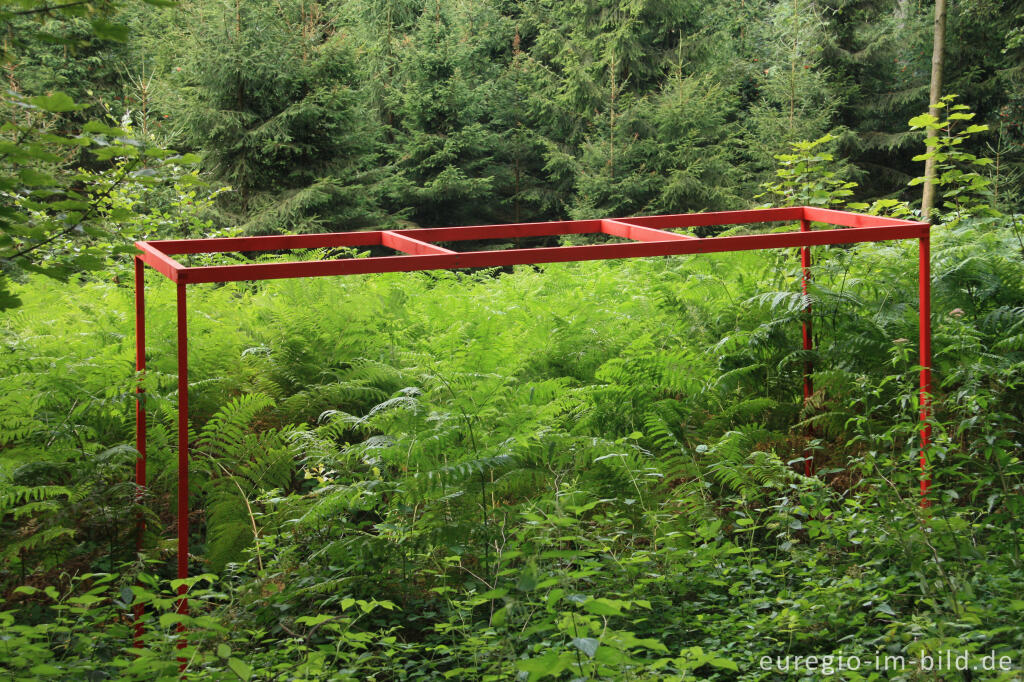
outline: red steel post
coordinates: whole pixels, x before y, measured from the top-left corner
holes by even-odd
[[[801,289],[804,296],[808,296],[808,285],[811,275],[810,269],[811,265],[810,246],[802,246],[800,250],[801,260]],[[802,322],[802,346],[804,351],[809,351],[813,349],[813,342],[811,314],[811,307],[809,303],[804,307],[804,318]],[[813,364],[809,359],[804,364],[803,379],[803,391],[805,407],[813,394],[813,384],[812,380]],[[813,471],[813,453],[809,450],[805,450],[804,469],[805,475],[810,476]],[[810,222],[803,218],[800,222],[800,232],[810,232]],[[808,437],[812,436],[812,432],[809,428],[807,432]]]
[[[137,255],[134,259],[135,289],[136,336],[136,369],[139,376],[136,388],[136,447],[138,454],[136,461],[136,502],[140,501],[146,482],[146,412],[144,402],[144,388],[142,384],[142,374],[146,368],[145,313],[144,287],[145,283],[145,264]],[[135,647],[141,647],[140,639],[143,633],[142,618],[144,610],[142,605],[137,605],[134,610],[135,620]],[[140,516],[137,528],[137,538],[136,542],[137,552],[141,551],[145,524],[144,517]]]
[[[921,505],[926,507],[930,505],[927,495],[930,484],[930,478],[927,471],[927,450],[931,441],[931,427],[929,423],[931,408],[931,335],[930,280],[930,237],[926,235],[919,239],[919,326],[920,400],[921,440],[920,456],[921,478],[920,483]]]
[[[186,308],[186,285],[182,282],[177,282],[177,291],[178,417],[178,539],[177,575],[180,580],[188,577],[189,527],[188,407],[187,313]],[[182,597],[177,604],[177,613],[188,614],[188,605],[187,598]],[[188,589],[183,585],[177,590],[182,596]],[[185,643],[183,638],[178,647],[183,648]]]

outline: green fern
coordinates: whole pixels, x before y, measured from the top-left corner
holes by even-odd
[[[239,559],[243,550],[257,540],[261,522],[257,519],[256,500],[263,491],[287,486],[294,474],[294,452],[281,431],[270,429],[255,433],[250,430],[257,415],[274,406],[274,401],[267,395],[253,394],[235,398],[214,415],[200,430],[194,452],[205,457],[203,464],[208,477],[206,506],[208,545],[207,555],[213,570],[220,571],[227,562]]]

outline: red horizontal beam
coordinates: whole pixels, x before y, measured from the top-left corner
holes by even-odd
[[[405,253],[415,255],[438,254],[451,254],[457,252],[412,238],[404,234],[390,231],[381,233],[381,237],[382,245]]]
[[[685,228],[703,226],[729,225],[766,222],[798,221],[804,218],[804,207],[787,207],[785,208],[774,208],[689,214],[681,214],[623,218],[616,219],[616,221],[656,229]]]
[[[927,223],[907,223],[891,226],[733,236],[705,239],[682,239],[621,244],[609,244],[436,254],[321,261],[193,267],[180,270],[179,280],[186,283],[220,282],[410,271],[507,266],[512,265],[694,254],[895,240],[928,236]]]
[[[393,233],[431,242],[520,238],[569,234],[601,233],[601,220],[580,220],[578,221],[559,221],[532,223],[503,224],[497,225],[394,230]]]
[[[918,222],[878,216],[873,216],[815,207],[804,207],[804,219],[839,226],[854,228],[908,225],[913,224],[922,225],[927,224]]]
[[[381,245],[381,231],[369,231],[367,232],[356,232],[240,237],[172,240],[164,240],[147,242],[167,255],[185,254],[304,249],[313,248],[352,247]]]
[[[697,237],[638,226],[617,220],[603,219],[601,225],[603,233],[637,241],[663,241],[697,239]]]

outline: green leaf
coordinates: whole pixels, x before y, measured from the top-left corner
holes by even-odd
[[[161,628],[168,628],[173,625],[183,624],[189,621],[189,616],[177,613],[164,613],[159,617],[158,621]]]
[[[604,598],[597,598],[588,601],[583,604],[583,609],[588,612],[596,615],[603,616],[621,615],[623,602],[616,600],[611,600]]]
[[[736,663],[729,659],[721,658],[712,658],[707,662],[713,666],[734,671],[738,671],[738,667]]]
[[[537,568],[532,564],[527,564],[522,571],[517,582],[516,589],[522,592],[530,592],[536,588],[538,581]]]
[[[610,646],[603,646],[598,649],[595,655],[595,660],[602,664],[615,666],[629,664],[632,660],[626,653]]]
[[[77,105],[70,96],[62,92],[56,92],[51,95],[41,96],[37,96],[29,98],[29,102],[35,106],[46,111],[57,113],[75,111],[83,108],[85,105]]]
[[[127,25],[107,21],[103,19],[94,19],[91,23],[94,32],[97,37],[104,40],[108,40],[116,42],[125,42],[130,34]]]
[[[594,658],[595,655],[600,644],[599,640],[595,638],[575,638],[571,640],[570,645],[585,653],[590,658]]]
[[[558,674],[566,668],[567,662],[555,651],[551,651],[543,656],[515,662],[518,669],[531,674],[531,679],[539,679],[545,676],[553,676]]]
[[[909,120],[908,125],[914,128],[929,127],[936,125],[939,120],[935,117],[928,113],[924,113],[914,117]]]
[[[30,668],[29,670],[32,674],[41,676],[54,677],[61,675],[65,671],[48,663],[40,663]]]
[[[125,131],[119,128],[109,126],[94,120],[90,120],[83,127],[84,132],[88,133],[115,136],[119,136],[125,134]]]
[[[245,662],[237,658],[230,658],[228,661],[228,666],[232,672],[242,680],[246,681],[250,679],[252,675],[252,668]]]
[[[230,658],[231,654],[231,648],[226,644],[222,643],[217,645],[217,656],[221,658],[226,659]]]
[[[18,176],[25,185],[36,187],[49,186],[51,187],[57,184],[56,179],[51,175],[47,173],[41,172],[31,168],[23,168],[18,172]]]

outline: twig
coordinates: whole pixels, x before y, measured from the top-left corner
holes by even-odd
[[[46,6],[29,10],[10,12],[8,16],[25,16],[42,13],[48,13],[54,11],[62,10],[83,5],[91,4],[91,0],[77,0],[79,1],[67,3],[62,5],[54,5]]]
[[[131,171],[138,163],[139,159],[133,159],[125,168],[120,176],[105,190],[96,196],[96,200],[77,223],[66,229],[53,235],[45,240],[34,245],[23,249],[4,258],[11,261],[15,258],[22,257],[35,250],[59,238],[67,235],[82,225],[85,220],[91,216],[96,210],[101,200],[108,197],[124,180]]]

